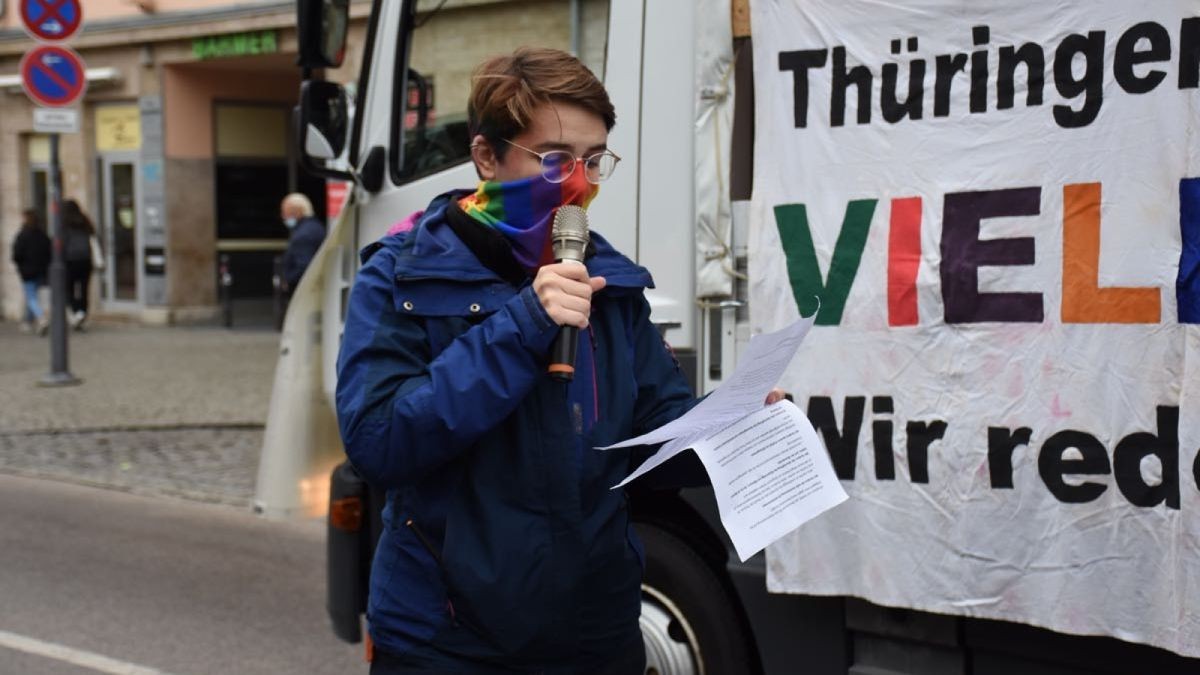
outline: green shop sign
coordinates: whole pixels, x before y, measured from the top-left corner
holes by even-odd
[[[279,51],[276,31],[264,31],[201,37],[192,40],[192,51],[195,58],[201,60],[275,53]]]

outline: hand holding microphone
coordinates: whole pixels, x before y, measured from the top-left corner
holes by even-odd
[[[554,221],[552,235],[554,255],[560,262],[540,268],[533,284],[534,290],[552,320],[563,327],[552,348],[550,363],[547,372],[556,379],[569,382],[573,377],[576,347],[578,342],[578,329],[588,326],[591,296],[606,285],[602,277],[590,278],[583,263],[588,237],[586,212],[580,207],[568,205],[559,208]]]

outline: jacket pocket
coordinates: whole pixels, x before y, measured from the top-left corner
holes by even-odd
[[[564,582],[570,575],[563,572],[561,561],[557,559],[546,522],[540,517],[530,517],[528,510],[520,505],[492,500],[486,504],[466,500],[448,515],[442,557],[447,591],[456,611],[457,620],[503,654],[551,654],[571,642],[570,635],[559,635],[564,629],[562,618],[568,614],[570,593]]]

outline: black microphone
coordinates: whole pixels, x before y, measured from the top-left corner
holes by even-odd
[[[589,242],[588,224],[586,212],[581,206],[565,205],[558,208],[554,218],[551,234],[553,253],[558,262],[572,261],[579,264],[583,264],[586,249]],[[562,326],[552,346],[550,362],[546,372],[557,381],[568,382],[573,379],[578,340],[578,328],[570,325]]]

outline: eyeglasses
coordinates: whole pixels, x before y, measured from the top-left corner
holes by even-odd
[[[598,184],[608,179],[612,174],[621,158],[609,150],[605,150],[586,157],[575,157],[570,151],[556,150],[540,153],[506,139],[506,143],[540,158],[542,177],[550,183],[562,183],[572,175],[578,162],[583,161],[586,180],[593,184]]]

